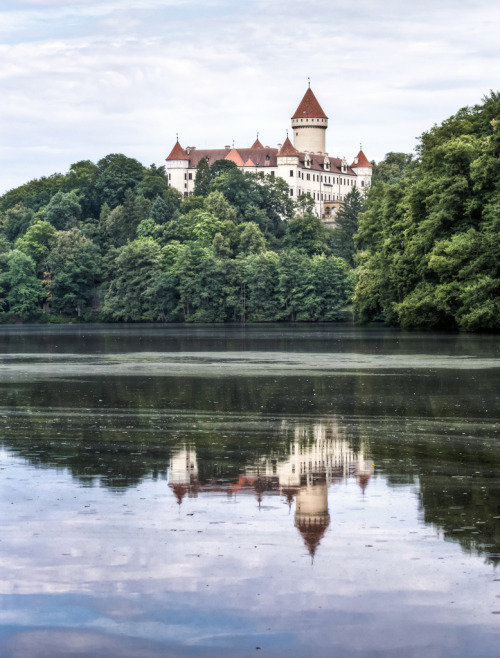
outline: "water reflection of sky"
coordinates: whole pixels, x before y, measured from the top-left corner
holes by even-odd
[[[481,649],[472,655],[494,656],[498,640],[492,612],[500,608],[495,571],[480,558],[463,553],[458,543],[443,542],[442,536],[423,522],[416,484],[394,487],[372,467],[367,455],[351,450],[348,443],[333,438],[326,447],[321,437],[296,456],[294,442],[281,460],[269,454],[250,464],[237,482],[199,481],[196,449],[181,444],[173,454],[167,478],[145,479],[139,486],[116,493],[99,486],[78,487],[67,471],[34,467],[3,450],[0,498],[5,502],[2,516],[0,644],[6,656],[66,655],[60,647],[75,646],[77,655],[91,655],[98,647],[99,655],[140,656],[197,655],[247,655],[259,646],[273,655],[301,656],[312,650],[318,655],[422,655],[432,647],[438,647],[431,655],[468,656],[474,642]],[[313,555],[296,522],[300,488],[327,488],[328,525]],[[313,466],[296,479],[291,467],[315,463],[319,455],[331,460],[324,479],[315,482],[311,475],[319,471]],[[305,504],[310,517],[321,512],[322,498]],[[256,476],[268,480],[268,488],[256,487]],[[296,487],[292,501],[284,488]],[[179,497],[179,484],[186,486]]]

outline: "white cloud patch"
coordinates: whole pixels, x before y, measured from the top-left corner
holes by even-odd
[[[249,145],[259,130],[262,142],[273,146],[283,141],[291,117],[307,86],[307,77],[330,120],[327,143],[331,155],[354,156],[361,140],[368,157],[380,160],[387,151],[412,151],[416,136],[465,105],[476,103],[495,83],[500,57],[497,44],[500,10],[482,0],[460,4],[423,2],[412,7],[393,0],[383,3],[364,0],[348,10],[339,1],[311,0],[306,15],[293,9],[297,2],[251,0],[245,3],[162,0],[85,1],[31,0],[7,5],[0,13],[0,91],[3,99],[0,108],[0,192],[33,177],[67,170],[71,163],[81,159],[97,159],[110,152],[123,152],[146,163],[162,163],[179,132],[181,144],[220,148],[226,144]]]

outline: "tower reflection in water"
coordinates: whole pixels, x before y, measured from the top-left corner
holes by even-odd
[[[196,449],[192,446],[182,445],[172,454],[170,461],[169,484],[180,506],[185,496],[194,497],[204,493],[225,493],[230,496],[238,494],[255,495],[260,506],[265,496],[279,495],[285,498],[290,509],[295,498],[295,526],[299,531],[311,556],[315,553],[330,523],[328,492],[331,484],[345,482],[354,478],[364,493],[374,471],[372,460],[368,458],[363,443],[355,452],[347,440],[341,438],[335,425],[318,424],[313,427],[294,426],[293,439],[290,443],[288,453],[271,452],[256,458],[254,462],[241,467],[242,472],[236,480],[209,479],[205,483],[200,479]],[[206,466],[203,471],[209,472]]]

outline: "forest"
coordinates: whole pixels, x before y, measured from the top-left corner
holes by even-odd
[[[168,185],[164,167],[146,166],[122,154],[111,154],[94,163],[86,159],[71,165],[68,172],[33,180],[0,196],[0,322],[199,322],[336,321],[354,317],[359,323],[384,322],[393,326],[450,328],[475,331],[500,329],[499,216],[500,212],[500,95],[492,92],[479,105],[464,109],[421,136],[415,155],[389,152],[384,160],[373,166],[373,186],[363,196],[355,186],[336,215],[336,228],[328,228],[313,214],[314,202],[306,194],[292,202],[285,180],[241,171],[230,161],[200,162],[193,196],[183,197]]]

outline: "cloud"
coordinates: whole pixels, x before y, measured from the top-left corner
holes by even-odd
[[[465,105],[475,103],[495,84],[492,73],[499,65],[497,38],[500,10],[482,1],[464,3],[449,11],[451,3],[425,3],[410,6],[391,0],[387,3],[363,1],[347,11],[338,1],[311,0],[306,16],[293,10],[294,2],[252,0],[246,3],[166,0],[83,1],[33,0],[7,5],[0,13],[1,60],[0,85],[3,101],[0,111],[0,192],[31,177],[66,170],[72,162],[85,158],[96,159],[110,152],[122,151],[145,162],[162,164],[178,132],[182,143],[204,147],[218,147],[231,142],[247,146],[258,131],[269,146],[283,141],[290,118],[306,88],[308,78],[330,120],[327,143],[331,154],[353,156],[361,140],[369,158],[381,159],[387,151],[412,151],[415,136]]]

